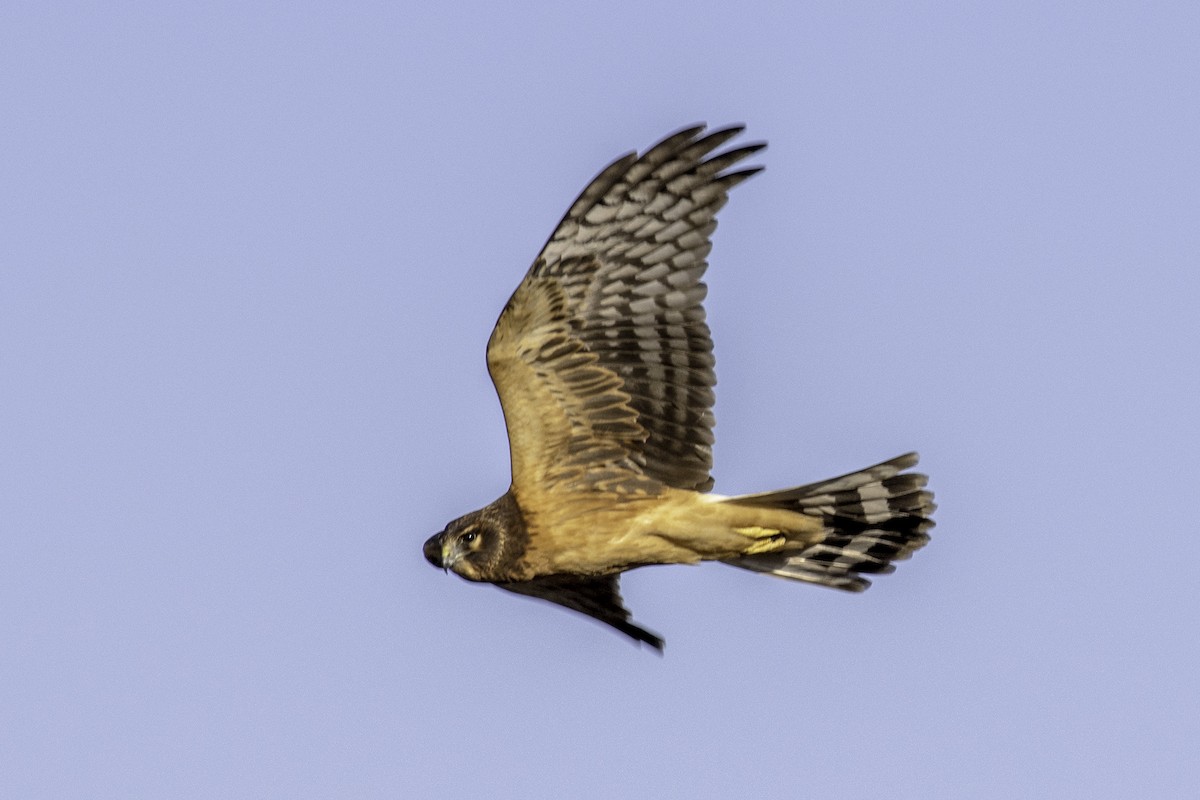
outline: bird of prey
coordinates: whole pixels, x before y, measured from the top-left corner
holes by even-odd
[[[632,622],[617,588],[620,573],[640,566],[718,561],[744,569],[851,591],[863,591],[870,583],[863,575],[884,573],[927,542],[934,505],[923,474],[907,471],[918,462],[915,452],[836,478],[763,494],[724,496],[711,493],[714,361],[702,300],[711,235],[729,190],[762,169],[739,164],[766,144],[720,149],[743,129],[741,125],[710,131],[701,125],[678,131],[641,153],[626,153],[600,172],[570,207],[502,311],[486,349],[488,369],[502,405],[510,444],[511,487],[499,500],[453,521],[423,544],[424,557],[436,567],[584,613],[661,652],[664,640]]]

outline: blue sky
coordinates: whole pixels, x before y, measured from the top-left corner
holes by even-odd
[[[0,375],[0,753],[0,796],[29,798],[112,797],[1187,797],[1200,785],[1195,492],[1200,480],[1200,277],[1200,13],[1193,4],[803,4],[473,4],[423,11],[410,4],[7,4],[0,14]],[[718,359],[716,491],[729,494],[807,483],[918,448],[940,505],[932,544],[860,597],[711,565],[638,570],[622,584],[636,619],[668,639],[664,659],[579,616],[430,569],[419,546],[451,518],[491,500],[507,488],[508,446],[482,353],[497,313],[571,199],[608,160],[694,121],[746,123],[767,171],[735,191],[714,240],[707,305]]]

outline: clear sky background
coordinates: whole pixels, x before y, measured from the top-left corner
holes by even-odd
[[[417,3],[3,4],[0,20],[0,796],[8,798],[650,797],[1193,798],[1200,789],[1200,729],[1197,494],[1200,483],[1200,8],[1193,3],[962,4],[964,3],[467,3],[420,11]],[[789,487],[919,449],[940,505],[932,544],[864,595],[848,595],[714,565],[644,569],[623,580],[636,619],[668,639],[664,658],[579,615],[445,575],[424,562],[419,545],[451,518],[496,498],[508,485],[507,439],[482,355],[496,315],[571,199],[612,158],[692,122],[746,122],[768,170],[735,191],[715,236],[708,307],[718,361],[716,490],[725,494]]]

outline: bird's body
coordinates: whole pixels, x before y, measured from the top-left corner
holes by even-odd
[[[903,471],[917,463],[913,453],[840,478],[762,495],[726,497],[710,494],[714,374],[711,342],[702,304],[707,289],[701,281],[717,212],[731,188],[759,169],[728,170],[763,144],[711,154],[742,129],[730,128],[701,136],[702,126],[675,133],[640,156],[627,154],[600,173],[576,200],[505,307],[488,344],[488,368],[501,400],[510,442],[512,486],[500,499],[451,523],[424,545],[427,559],[470,580],[484,581],[581,611],[661,650],[663,640],[630,622],[616,586],[619,573],[638,566],[715,560],[759,572],[861,592],[869,584],[859,573],[880,573],[924,544],[934,506],[923,475]]]
[[[500,564],[496,571],[480,571],[477,578],[492,582],[527,581],[543,576],[567,572],[585,575],[607,575],[650,564],[688,564],[706,560],[725,560],[743,555],[781,550],[786,542],[815,541],[824,527],[813,518],[789,510],[735,504],[720,496],[663,487],[657,493],[639,492],[623,496],[582,493],[576,497],[556,498],[554,503],[524,502],[510,492],[492,504],[499,519],[503,509],[521,510],[519,522],[515,515],[506,517],[514,523],[512,527],[522,526],[529,541],[521,559]],[[523,509],[549,507],[549,512],[527,513]]]

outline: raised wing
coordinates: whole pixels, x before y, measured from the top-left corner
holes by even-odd
[[[585,614],[613,627],[638,641],[644,642],[661,652],[665,646],[662,638],[630,621],[630,612],[624,606],[618,587],[618,575],[614,575],[591,577],[568,575],[552,575],[524,582],[495,584],[509,591],[546,600]]]
[[[618,491],[660,484],[697,491],[710,489],[714,360],[702,302],[707,290],[702,280],[718,210],[726,203],[728,190],[761,169],[727,170],[765,145],[757,144],[712,154],[743,129],[735,126],[703,135],[703,125],[673,134],[641,155],[625,154],[600,173],[572,205],[501,314],[488,346],[488,365],[504,411],[510,442],[515,490],[548,491],[564,483]]]

